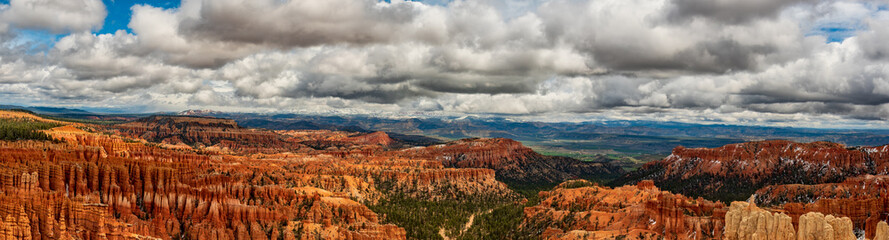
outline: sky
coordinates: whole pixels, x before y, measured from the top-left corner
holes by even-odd
[[[471,1],[281,0],[186,0],[182,1],[112,0],[0,0],[0,102],[7,104],[85,108],[97,111],[132,112],[175,111],[195,109],[248,112],[342,113],[461,115],[498,114],[540,120],[627,119],[821,127],[885,128],[889,110],[889,0],[475,0]]]

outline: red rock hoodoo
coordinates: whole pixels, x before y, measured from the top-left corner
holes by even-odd
[[[620,236],[632,239],[655,239],[660,237],[668,239],[705,239],[720,238],[724,227],[725,205],[708,201],[700,198],[694,199],[660,190],[649,181],[643,181],[635,186],[630,185],[616,188],[601,187],[590,184],[567,183],[556,187],[551,191],[540,192],[541,203],[524,209],[525,219],[522,227],[542,230],[542,239],[614,239]],[[572,185],[579,185],[582,187],[568,187]]]
[[[382,218],[365,206],[380,201],[389,191],[429,199],[453,199],[460,196],[509,196],[514,194],[496,179],[494,170],[446,168],[435,159],[394,157],[381,147],[392,141],[385,134],[375,133],[364,135],[334,132],[346,145],[331,150],[307,148],[301,141],[311,140],[313,134],[281,134],[275,132],[240,128],[231,120],[188,117],[153,117],[113,126],[70,124],[44,131],[59,141],[0,141],[0,239],[263,239],[405,239],[405,230],[395,225],[381,223]],[[309,136],[300,141],[292,135]]]
[[[631,174],[630,179],[653,179],[656,184],[672,191],[695,196],[703,196],[711,199],[730,200],[738,200],[745,199],[758,189],[769,185],[797,183],[812,184],[840,182],[847,178],[867,174],[889,174],[889,146],[848,148],[840,144],[824,142],[801,143],[779,140],[774,140],[725,145],[717,148],[688,148],[678,147],[674,149],[671,155],[662,160],[648,163],[639,171]]]
[[[794,223],[798,222],[801,215],[810,212],[817,212],[850,218],[856,228],[865,230],[865,236],[869,239],[874,239],[879,221],[889,221],[889,176],[883,175],[878,176],[866,175],[847,179],[841,183],[835,183],[811,185],[793,184],[768,186],[757,191],[756,200],[761,205],[780,209],[793,218]]]

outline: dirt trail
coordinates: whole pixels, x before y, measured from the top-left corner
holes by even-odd
[[[474,213],[469,216],[469,217],[463,228],[462,228],[458,237],[467,231],[474,224],[474,220],[475,216],[479,213]],[[444,228],[442,227],[441,227],[438,232],[441,237],[445,240],[452,240],[452,238],[448,237]],[[484,213],[491,213],[493,209],[489,209]]]
[[[444,227],[440,227],[439,231],[438,232],[439,235],[445,240],[451,240],[451,238],[450,238],[446,235]]]

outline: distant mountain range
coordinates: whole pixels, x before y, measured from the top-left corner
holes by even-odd
[[[54,107],[29,106],[6,105],[0,105],[0,109],[16,109],[27,110],[35,113],[42,114],[92,114],[91,112],[79,109],[64,108]]]
[[[749,126],[721,124],[705,124],[670,122],[620,120],[580,122],[545,122],[517,121],[501,117],[462,117],[436,116],[396,118],[362,115],[327,116],[304,114],[273,114],[224,112],[211,110],[190,110],[177,113],[163,113],[196,116],[209,116],[233,119],[241,126],[277,130],[335,130],[361,132],[385,131],[395,138],[412,138],[432,144],[441,141],[478,137],[515,139],[546,153],[591,155],[612,154],[668,154],[676,145],[690,148],[705,147],[716,147],[728,144],[762,140],[783,139],[801,142],[828,141],[853,146],[875,146],[889,143],[889,130],[831,129]],[[47,107],[26,107],[0,104],[0,109],[25,109],[37,113],[69,118],[98,119],[133,119],[150,114],[98,114],[78,109]]]
[[[889,142],[889,130],[828,129],[744,126],[716,124],[712,125],[674,122],[632,121],[621,120],[573,123],[574,122],[523,122],[495,117],[465,117],[461,118],[447,117],[411,118],[394,119],[359,115],[343,116],[320,116],[297,114],[267,114],[211,112],[208,116],[222,117],[234,119],[244,126],[279,130],[292,129],[319,129],[365,131],[383,131],[404,134],[416,134],[448,139],[457,139],[474,137],[509,138],[530,143],[529,145],[541,145],[558,148],[584,149],[574,145],[586,145],[593,149],[611,149],[618,152],[669,153],[675,146],[696,147],[715,147],[727,144],[759,140],[784,139],[802,142],[829,141],[854,146],[869,146],[882,145]]]

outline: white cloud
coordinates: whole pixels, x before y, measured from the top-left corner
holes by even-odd
[[[33,92],[44,93],[41,102],[108,106],[151,105],[156,109],[194,108],[204,106],[222,109],[272,109],[318,111],[341,109],[360,111],[433,111],[450,113],[566,114],[605,113],[617,116],[649,116],[653,118],[734,121],[753,121],[765,119],[802,120],[844,118],[889,119],[889,56],[889,29],[883,23],[889,20],[886,8],[859,1],[717,1],[704,8],[690,8],[689,0],[503,1],[458,1],[436,5],[397,1],[390,3],[369,0],[293,1],[185,0],[180,8],[167,10],[148,6],[134,6],[130,26],[133,31],[101,35],[79,32],[61,38],[45,55],[35,55],[7,43],[0,53],[0,86],[30,86]],[[825,37],[810,30],[828,22],[861,22],[862,29],[843,42],[828,43]],[[9,23],[10,28],[24,27],[18,23]],[[12,12],[13,4],[2,13]]]
[[[3,6],[0,10],[0,32],[9,27],[45,30],[57,33],[74,32],[86,31],[100,29],[107,14],[104,4],[99,0],[11,0],[7,6]]]

